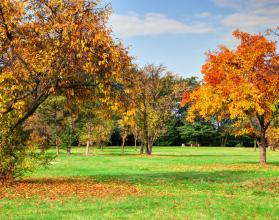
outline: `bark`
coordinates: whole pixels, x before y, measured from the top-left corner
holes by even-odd
[[[259,145],[260,151],[260,164],[262,165],[266,165],[267,161],[266,160],[266,154],[267,140],[265,136],[265,133],[262,133],[260,139]]]
[[[260,161],[259,161],[261,165],[266,165],[267,161],[266,160],[266,148],[268,147],[268,143],[266,135],[266,131],[268,128],[270,124],[270,121],[266,123],[265,120],[264,116],[259,116],[258,114],[257,118],[260,126],[260,133],[258,137],[257,138],[260,151]]]
[[[224,145],[222,146],[226,147],[228,138],[228,133],[226,133],[224,141]]]
[[[140,150],[140,154],[143,154],[144,152],[144,146],[142,142],[141,143]]]
[[[67,148],[67,153],[70,154],[71,154],[72,139],[73,129],[73,116],[71,111],[70,113],[70,131],[69,140],[69,144]]]
[[[126,139],[126,135],[123,135],[122,138],[122,144],[121,145],[122,149],[122,153],[124,153],[124,148]]]
[[[57,119],[56,121],[57,116],[57,112],[55,112],[55,139],[56,153],[57,157],[59,155],[60,151],[58,143],[58,138],[57,129],[58,131],[57,126]]]
[[[148,145],[149,144],[145,145],[145,151],[147,155],[150,155],[151,153],[150,149]]]
[[[90,155],[89,154],[90,146],[90,142],[88,140],[86,143],[86,156]]]
[[[148,141],[146,147],[146,153],[147,155],[151,155],[152,153],[152,143],[151,145],[150,141]]]
[[[134,145],[136,151],[137,148],[137,138],[134,134]]]
[[[256,151],[257,147],[257,140],[255,138],[254,143],[254,151]]]

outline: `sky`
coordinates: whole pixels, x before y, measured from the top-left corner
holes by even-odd
[[[236,29],[252,33],[264,32],[268,28],[279,26],[279,0],[105,0],[105,3],[111,3],[113,11],[108,25],[112,28],[114,38],[123,41],[124,45],[130,48],[130,54],[135,57],[135,62],[141,66],[148,64],[163,64],[171,71],[184,77],[196,76],[201,78],[201,66],[205,63],[206,57],[205,53],[210,50],[216,50],[219,45],[225,45],[232,49],[239,43],[232,36],[232,32]]]

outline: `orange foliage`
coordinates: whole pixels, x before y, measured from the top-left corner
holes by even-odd
[[[275,42],[269,41],[262,35],[252,35],[238,31],[235,31],[233,35],[242,41],[235,51],[222,46],[220,51],[216,52],[209,52],[207,62],[203,65],[202,70],[204,77],[204,84],[194,91],[191,95],[187,94],[187,99],[184,97],[184,103],[191,103],[191,107],[189,113],[189,118],[194,117],[196,112],[205,117],[215,114],[226,117],[229,115],[232,119],[242,119],[257,116],[262,116],[265,120],[265,125],[267,125],[271,119],[272,114],[275,110],[275,106],[278,101],[279,95],[279,73],[273,70],[278,67],[278,54],[276,54],[276,46]]]
[[[208,119],[212,116],[217,116],[219,120],[229,117],[239,122],[245,122],[246,126],[242,126],[240,130],[238,130],[238,134],[250,134],[257,138],[262,144],[266,146],[266,132],[277,111],[279,100],[279,76],[278,72],[279,66],[279,56],[276,51],[276,42],[270,41],[264,36],[260,34],[253,35],[236,30],[233,34],[241,42],[235,50],[231,50],[224,46],[221,46],[219,51],[209,52],[207,62],[203,65],[202,69],[204,84],[194,91],[191,95],[187,94],[183,100],[183,104],[192,103],[188,113],[188,119],[192,120],[198,115]]]
[[[76,179],[64,178],[58,179],[34,179],[19,181],[13,185],[9,185],[1,186],[0,195],[0,199],[3,198],[15,199],[20,198],[31,198],[38,197],[42,200],[50,200],[64,202],[62,201],[70,197],[73,197],[81,199],[87,199],[91,197],[104,197],[108,196],[119,197],[123,197],[140,193],[140,190],[125,183],[109,183],[101,184],[88,179],[74,178]]]

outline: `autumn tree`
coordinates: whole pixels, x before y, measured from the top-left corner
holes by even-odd
[[[123,68],[127,67],[131,60],[122,45],[114,41],[110,35],[110,30],[106,28],[106,24],[110,9],[98,7],[98,1],[90,0],[65,0],[61,1],[53,0],[25,0],[21,1],[4,0],[0,2],[0,120],[1,132],[0,143],[0,153],[1,157],[0,168],[0,180],[12,180],[14,172],[24,159],[20,158],[21,152],[26,149],[22,135],[18,135],[21,131],[22,124],[50,95],[63,94],[81,100],[87,97],[87,94],[92,94],[92,90],[96,93],[106,90],[104,94],[106,98],[111,95],[110,91],[118,84],[122,82]],[[15,151],[19,152],[17,159],[7,159],[8,158],[15,158],[13,155]],[[22,147],[16,147],[17,143],[21,143]],[[2,158],[7,158],[4,163]]]
[[[103,145],[107,143],[109,141],[113,128],[113,124],[112,120],[104,120],[100,118],[95,117],[88,120],[84,123],[82,128],[79,131],[79,140],[80,144],[82,144],[86,145],[86,150],[84,154],[89,155],[90,151],[90,147],[94,146],[101,147],[101,149],[103,149]]]
[[[33,142],[32,138],[38,138],[40,137],[45,139],[47,145],[54,145],[56,148],[56,154],[59,155],[60,151],[60,146],[62,141],[60,137],[63,134],[65,117],[64,116],[66,99],[65,96],[51,96],[41,105],[40,105],[36,112],[30,117],[25,121],[24,126],[25,129],[32,133],[32,137],[31,137],[30,141]]]
[[[231,50],[224,46],[220,46],[220,50],[207,52],[208,59],[202,68],[203,78],[203,84],[198,88],[192,92],[184,92],[183,104],[190,103],[190,108],[188,112],[188,119],[192,122],[197,115],[208,119],[214,115],[219,121],[228,117],[236,121],[234,125],[238,127],[238,134],[247,134],[255,136],[260,147],[260,164],[266,164],[267,130],[278,113],[279,87],[279,57],[276,51],[276,43],[268,40],[266,37],[260,34],[253,35],[236,30],[233,35],[241,42],[235,50]]]
[[[152,154],[152,148],[154,143],[160,136],[166,132],[166,124],[170,121],[173,116],[176,104],[175,100],[182,94],[181,87],[176,84],[177,78],[175,75],[169,72],[162,66],[149,65],[142,69],[141,74],[138,74],[137,83],[138,91],[137,95],[136,122],[138,126],[142,133],[142,140],[146,154]]]

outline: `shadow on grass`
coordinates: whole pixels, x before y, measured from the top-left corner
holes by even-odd
[[[226,171],[206,172],[198,172],[194,171],[182,172],[170,172],[150,173],[142,172],[144,173],[124,174],[110,174],[90,175],[91,178],[97,181],[122,181],[133,184],[156,185],[163,183],[165,184],[196,183],[201,183],[199,182],[208,183],[236,183],[245,181],[250,179],[254,179],[255,177],[253,172],[245,171],[238,171],[224,170]]]
[[[192,158],[201,157],[210,157],[214,158],[219,157],[223,158],[224,157],[233,157],[231,156],[240,157],[247,157],[247,155],[241,155],[229,154],[223,155],[225,154],[219,155],[208,155],[204,154],[190,155],[185,154],[185,155],[166,154],[162,154],[158,153],[158,154],[155,153],[151,155],[142,154],[142,155],[137,153],[129,152],[122,154],[124,153],[105,153],[99,152],[95,155],[100,156],[114,156],[131,157],[131,156],[140,157],[152,158],[161,157],[175,157],[173,158],[179,157],[184,158],[182,157],[189,158],[194,157]],[[83,154],[74,154],[80,156]]]
[[[243,161],[245,162],[241,162],[241,164],[256,165],[260,165],[259,161],[255,161],[251,162],[253,161],[247,162]],[[279,161],[270,161],[272,162],[267,161],[267,166],[270,165],[275,166],[279,166]]]

